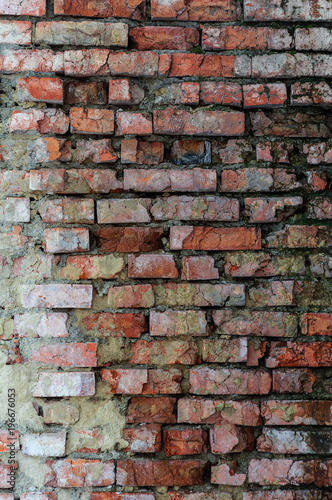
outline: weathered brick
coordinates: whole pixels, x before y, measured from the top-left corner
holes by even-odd
[[[290,159],[291,155],[294,151],[294,145],[290,143],[283,141],[266,141],[264,142],[259,142],[256,146],[256,158],[259,163],[260,161],[264,162],[281,163],[290,164]],[[280,188],[287,185],[287,181],[281,177],[283,172],[288,179],[291,172],[283,169],[276,169],[276,178],[280,185]],[[300,187],[302,185],[298,182],[296,187]]]
[[[202,220],[225,221],[233,221],[239,219],[239,204],[238,200],[211,196],[204,198],[200,198],[185,196],[171,196],[164,199],[160,198],[153,203],[151,209],[151,213],[155,220]]]
[[[152,118],[150,114],[144,113],[123,112],[119,111],[117,114],[117,120],[116,131],[115,135],[118,136],[129,134],[150,135],[152,134]]]
[[[286,400],[280,401],[264,401],[261,406],[262,416],[265,420],[266,425],[332,425],[332,415],[331,410],[332,406],[331,401],[326,400],[304,401],[296,400],[290,401]]]
[[[12,451],[10,450],[14,450],[16,451],[20,449],[19,438],[19,432],[16,430],[2,430],[1,428],[0,433],[0,453],[6,453]]]
[[[97,200],[97,219],[99,224],[117,224],[126,223],[149,222],[150,220],[149,209],[151,205],[151,200],[141,198],[139,199]]]
[[[14,197],[8,198],[0,202],[0,222],[10,222],[14,223],[23,222],[30,222],[30,198],[21,198]]]
[[[107,104],[107,95],[106,88],[104,82],[86,82],[74,81],[68,83],[65,88],[65,103],[70,105],[79,104],[97,104],[101,105],[103,104]]]
[[[32,35],[31,22],[27,21],[14,21],[0,20],[0,28],[1,44],[8,44],[27,45],[31,44]]]
[[[115,466],[114,461],[110,460],[103,462],[99,460],[69,459],[64,460],[52,461],[47,462],[49,469],[45,479],[45,486],[52,487],[64,487],[101,486],[107,486],[115,483]]]
[[[233,164],[246,162],[248,160],[252,157],[252,147],[249,142],[243,139],[230,139],[219,142],[212,143],[213,163]]]
[[[39,212],[44,223],[79,223],[90,224],[94,223],[94,199],[60,198],[51,200],[47,199],[43,200],[39,205]],[[50,234],[54,234],[53,230]]]
[[[286,191],[298,188],[302,185],[298,181],[297,183],[295,173],[287,171],[286,169],[244,168],[246,169],[228,170],[223,170],[221,176],[221,184],[219,187],[219,192],[271,192],[281,190]]]
[[[85,109],[81,108],[71,108],[70,113],[70,127],[71,133],[77,132],[83,134],[95,134],[112,135],[114,131],[114,114],[113,110],[89,108]]]
[[[317,197],[308,201],[307,207],[308,213],[308,218],[313,219],[317,219],[321,220],[326,219],[332,219],[332,203],[330,199],[326,199],[321,197]]]
[[[121,17],[143,21],[145,17],[145,9],[146,7],[145,0],[135,0],[131,2],[125,2],[117,0],[111,4],[92,0],[83,0],[83,2],[79,2],[78,0],[55,0],[54,11],[55,15],[81,16],[88,17],[98,17],[102,18],[115,17]]]
[[[249,218],[249,222],[255,223],[268,222],[281,222],[289,217],[302,207],[303,201],[302,197],[296,196],[298,197],[276,198],[245,198],[245,210],[244,215]]]
[[[200,110],[195,113],[191,113],[183,110],[171,107],[164,110],[158,110],[153,112],[154,126],[154,133],[168,135],[207,135],[211,136],[220,135],[228,136],[232,135],[243,135],[244,131],[244,116],[242,112],[210,111]]]
[[[171,227],[170,234],[170,248],[173,250],[189,249],[194,250],[259,250],[261,247],[261,234],[259,229],[239,227],[228,228],[181,226]]]
[[[322,500],[321,492],[316,490],[291,490],[283,490],[275,489],[272,491],[262,491],[248,492],[244,492],[243,496],[243,500]]]
[[[295,343],[291,342],[284,343],[278,342],[272,342],[268,358],[266,360],[266,366],[271,368],[288,366],[291,367],[316,367],[331,366],[332,362],[331,353],[332,343],[328,342],[299,342]]]
[[[312,82],[297,82],[291,86],[291,105],[313,105],[330,106],[332,103],[332,90],[330,86],[325,82],[314,83]]]
[[[26,16],[36,16],[40,17],[45,15],[46,7],[46,0],[27,0],[17,1],[17,0],[9,2],[8,0],[1,0],[0,5],[0,15]]]
[[[49,194],[53,194],[57,193],[64,194],[78,194],[101,193],[108,193],[114,191],[120,191],[122,188],[122,183],[116,179],[116,172],[113,170],[81,169],[72,169],[68,170],[60,169],[41,169],[30,171],[30,191],[44,191]]]
[[[240,452],[253,449],[254,439],[253,429],[249,427],[241,427],[226,423],[213,426],[210,431],[210,445],[212,453],[220,454]]]
[[[53,137],[48,137],[35,140],[28,143],[27,148],[28,156],[31,161],[37,163],[41,163],[53,161],[59,161],[66,162],[71,160],[71,141],[67,141],[64,139],[60,139]]]
[[[163,162],[164,156],[164,144],[160,142],[156,142],[138,141],[135,139],[126,139],[121,142],[121,163],[127,164],[130,163],[135,163],[141,165],[157,165]],[[128,172],[133,173],[134,171],[130,171],[124,170],[125,179],[127,179]],[[138,170],[138,178],[140,174]],[[151,172],[152,168],[148,171]],[[162,173],[158,171],[160,174]]]
[[[111,252],[115,251],[122,252],[146,252],[156,250],[162,248],[162,237],[164,232],[163,228],[157,227],[101,227],[94,234],[97,241],[97,247],[103,252]]]
[[[47,284],[43,285],[35,285],[34,287],[26,285],[23,292],[22,306],[26,308],[34,307],[41,308],[91,308],[93,289],[92,285]]]
[[[42,73],[54,72],[61,73],[64,71],[64,57],[62,52],[57,52],[47,49],[7,49],[4,50],[0,59],[0,63],[3,68],[3,73],[8,74],[27,71]]]
[[[244,5],[244,12],[245,20],[250,21],[269,21],[273,20],[286,21],[318,21],[331,20],[332,16],[332,12],[330,4],[326,0],[322,0],[318,3],[313,5],[310,1],[306,1],[300,3],[295,0],[292,0],[286,4],[284,4],[279,0],[274,4],[270,4],[263,0],[255,0],[255,3],[251,0],[245,0]]]
[[[285,228],[267,236],[267,246],[270,248],[280,248],[284,247],[291,248],[299,248],[303,247],[314,248],[318,247],[331,246],[332,243],[331,232],[327,226],[298,226],[300,225],[290,226],[286,225]]]
[[[182,261],[182,272],[181,276],[182,280],[204,280],[219,279],[219,273],[218,268],[215,267],[215,262],[212,256],[207,256],[197,257],[193,256],[191,257],[184,257]]]
[[[231,105],[240,107],[242,104],[242,89],[240,85],[235,83],[211,82],[202,82],[200,88],[200,99],[203,103],[208,104],[216,104]]]
[[[43,134],[47,133],[64,134],[68,131],[69,125],[69,119],[63,111],[59,109],[49,109],[45,110],[37,109],[33,109],[26,111],[22,111],[16,110],[12,113],[9,125],[9,132],[27,132],[31,131],[38,132]]]
[[[64,228],[49,228],[44,230],[45,251],[49,253],[64,253],[82,251],[88,251],[90,247],[89,238],[89,230],[82,228],[72,228],[68,229]]]
[[[100,163],[112,163],[117,161],[118,157],[113,148],[111,139],[101,139],[99,140],[88,140],[77,141],[76,146],[76,158],[79,163],[85,163],[86,161],[90,161],[97,164]]]
[[[131,357],[129,361],[132,364],[170,365],[175,364],[193,365],[199,362],[200,359],[198,349],[198,345],[194,342],[177,340],[163,341],[165,340],[159,341],[155,340],[150,342],[145,340],[139,340],[131,345]]]
[[[63,278],[72,280],[87,279],[111,279],[118,275],[125,267],[125,263],[123,258],[110,255],[102,256],[96,255],[86,256],[80,255],[82,256],[73,256],[67,257],[65,264],[59,271],[59,275]]]
[[[281,276],[293,274],[305,275],[305,264],[304,257],[300,256],[286,255],[274,255],[266,253],[240,252],[233,253],[235,252],[226,254],[225,272],[226,276],[239,277],[264,277]]]
[[[324,143],[307,143],[303,145],[303,153],[307,155],[306,159],[309,164],[314,165],[318,165],[322,163],[332,163],[332,152],[329,144],[322,142]],[[308,182],[311,184],[315,191],[324,190],[326,186],[326,176],[325,172],[318,172],[314,170],[310,170],[307,174],[308,178]]]
[[[320,453],[322,451],[325,453],[329,453],[332,446],[330,432],[325,430],[315,431],[304,430],[298,431],[263,428],[263,433],[260,437],[257,444],[258,451],[277,453],[304,454]],[[320,443],[324,443],[323,450],[320,449],[321,447]]]
[[[311,336],[316,335],[332,335],[332,314],[328,313],[307,313],[302,316],[301,321],[301,329],[303,334]]]
[[[108,102],[111,104],[139,104],[143,100],[144,96],[144,91],[139,85],[131,83],[128,79],[118,79],[114,80],[109,80],[109,87]]]
[[[155,302],[154,292],[151,285],[141,285],[113,286],[109,288],[108,295],[108,302],[110,307],[115,308],[124,308],[122,307],[131,308],[149,308],[154,306]]]
[[[205,312],[201,311],[192,311],[188,310],[184,311],[176,311],[170,310],[163,312],[159,312],[151,309],[150,314],[150,336],[169,336],[186,335],[201,336],[208,335],[208,329]]]
[[[186,0],[172,0],[166,3],[161,0],[152,0],[151,9],[151,13],[152,19],[172,20],[209,21],[233,21],[237,20],[240,13],[240,8],[235,0],[215,0],[211,3],[206,0],[194,0],[190,1]]]
[[[20,337],[67,337],[69,335],[66,324],[68,317],[67,313],[60,313],[53,312],[49,313],[37,313],[15,314],[14,317],[14,335]]]
[[[139,313],[92,313],[82,319],[82,325],[87,332],[95,337],[120,337],[137,338],[147,331],[147,324],[146,319],[143,314]]]
[[[110,385],[111,391],[114,394],[145,394],[149,395],[166,394],[174,394],[181,393],[180,383],[182,379],[182,374],[180,370],[176,369],[163,370],[157,369],[148,370],[146,369],[115,369],[111,370],[103,369],[101,372],[101,379]]]
[[[79,419],[80,412],[78,407],[69,403],[65,401],[57,401],[55,402],[48,402],[43,405],[43,416],[45,424],[56,424],[67,425],[76,423]]]
[[[128,26],[123,23],[103,23],[96,21],[82,21],[78,22],[68,21],[53,21],[47,22],[43,21],[36,24],[35,39],[35,43],[39,44],[60,45],[81,45],[106,46],[127,47],[128,43]]]
[[[245,108],[265,107],[270,108],[274,107],[283,106],[287,100],[287,92],[286,85],[282,83],[276,84],[269,84],[243,85],[243,100]]]
[[[212,466],[211,471],[211,482],[217,484],[232,486],[242,486],[246,479],[246,474],[241,473],[237,473],[237,463],[234,461],[230,462],[224,462],[219,465]]]
[[[138,486],[175,486],[198,485],[203,484],[203,474],[207,467],[207,461],[190,460],[186,461],[168,460],[159,461],[137,460],[119,460],[117,463],[117,484],[121,485]]]
[[[185,423],[198,424],[205,423],[231,423],[237,425],[255,426],[260,425],[261,420],[259,407],[259,403],[252,401],[229,401],[213,400],[193,398],[189,399],[184,398],[179,400],[178,405],[178,423]]]
[[[216,187],[216,171],[196,168],[191,170],[183,171],[163,169],[142,169],[124,170],[124,190],[132,190],[140,192],[187,191],[215,191]]]
[[[40,373],[37,384],[33,391],[33,397],[58,397],[81,396],[92,396],[95,392],[95,378],[94,373],[80,372],[60,372],[54,373],[50,372]]]
[[[317,379],[317,378],[311,370],[298,368],[300,369],[285,369],[273,370],[273,392],[280,393],[309,393],[313,392],[313,386]]]
[[[170,500],[232,500],[232,494],[226,492],[215,490],[205,490],[204,491],[188,492],[175,492],[171,491],[167,493],[167,499]]]
[[[199,33],[197,29],[191,28],[171,27],[149,26],[137,27],[130,30],[130,37],[134,48],[138,50],[176,50],[189,51],[195,46],[199,45]]]
[[[259,284],[250,287],[248,294],[247,306],[251,307],[276,306],[292,306],[296,305],[297,299],[296,293],[297,291],[297,282],[293,281],[273,281]]]
[[[182,83],[177,83],[167,84],[166,86],[153,90],[155,104],[177,104],[198,105],[200,97],[200,82],[180,82]]]
[[[58,366],[81,367],[92,367],[97,365],[96,355],[97,349],[97,343],[89,343],[85,344],[81,343],[62,343],[60,344],[49,344],[38,347],[36,346],[31,348],[31,360],[34,361],[47,364],[54,364]]]
[[[123,438],[130,443],[123,451],[138,453],[157,453],[161,451],[161,426],[157,424],[150,424],[144,425],[144,424],[137,428],[125,428],[123,431]],[[151,497],[151,500],[154,500],[154,498]],[[143,496],[141,500],[144,500]],[[135,497],[132,498],[135,500]]]
[[[131,398],[128,409],[126,420],[127,423],[175,423],[176,421],[175,411],[176,399],[169,397],[134,397],[136,398]]]
[[[206,50],[259,50],[285,50],[293,48],[292,38],[287,29],[277,29],[260,27],[227,26],[222,28],[208,27],[203,27],[202,38],[202,47]]]
[[[198,367],[190,370],[190,392],[197,395],[213,394],[217,395],[238,394],[269,394],[271,387],[271,375],[267,371],[259,370],[221,369],[216,369],[204,367]]]
[[[289,113],[285,114],[281,112],[263,112],[259,111],[255,113],[251,113],[251,122],[253,127],[254,135],[257,136],[267,135],[287,137],[330,137],[331,133],[325,117],[322,115],[311,115],[303,113],[296,113],[296,115]]]
[[[238,306],[244,305],[245,300],[244,289],[244,285],[231,283],[221,284],[199,283],[201,284],[187,283],[180,284],[171,282],[160,285],[154,285],[154,290],[156,298],[156,305],[162,305],[175,307],[180,306],[185,306],[190,307],[194,306],[198,307],[231,305]]]
[[[132,255],[128,255],[128,277],[139,278],[174,278],[178,277],[178,272],[172,255],[164,255],[147,254],[138,256]]]
[[[65,455],[66,432],[55,432],[53,433],[29,434],[24,434],[21,438],[22,454],[33,456],[60,457]]]
[[[169,457],[179,455],[192,455],[206,453],[207,451],[207,432],[201,429],[195,429],[187,428],[179,430],[174,429],[164,430],[163,434],[164,446],[164,450],[166,457]]]
[[[29,191],[29,176],[30,178],[29,172],[22,171],[18,170],[6,170],[0,169],[0,190],[9,194],[23,194]]]
[[[227,340],[211,339],[204,339],[202,342],[202,361],[210,363],[229,363],[246,362],[248,354],[247,339],[240,338],[238,339]]]
[[[15,470],[19,468],[17,463],[11,465],[7,464],[5,464],[1,462],[0,465],[0,487],[4,489],[11,489],[12,487],[8,480],[9,479],[11,480],[9,476],[11,472],[18,472]],[[3,500],[13,500],[14,496],[15,495],[8,495],[4,494],[5,496]]]
[[[205,164],[211,164],[211,145],[208,141],[194,140],[177,140],[172,143],[170,153],[170,157],[173,164],[180,165]],[[186,171],[181,171],[183,175]]]

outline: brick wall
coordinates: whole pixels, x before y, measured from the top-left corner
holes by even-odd
[[[0,279],[0,357],[2,378],[0,420],[0,500],[85,500],[328,500],[332,483],[332,323],[330,279],[332,275],[331,233],[332,95],[332,8],[330,0],[25,0],[0,0],[1,137],[0,154]],[[17,464],[15,492],[11,491],[7,479],[10,444],[7,409],[7,388],[15,387],[17,400],[16,453]]]

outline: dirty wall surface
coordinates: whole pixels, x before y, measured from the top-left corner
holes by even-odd
[[[121,0],[0,0],[1,141],[0,150],[0,500],[327,500],[332,498],[332,377],[331,248],[332,78],[332,8],[329,0]]]

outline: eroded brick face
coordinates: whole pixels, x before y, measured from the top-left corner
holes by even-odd
[[[332,243],[332,116],[332,8],[330,0],[0,0],[1,147],[0,153],[0,500],[293,500],[332,500],[332,315],[331,311]],[[16,424],[12,434],[8,413],[8,389],[16,389]],[[14,452],[18,455],[11,472],[7,457]],[[9,472],[17,475],[14,489],[8,481]]]

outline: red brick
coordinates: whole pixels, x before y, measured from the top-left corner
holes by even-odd
[[[267,236],[267,246],[270,248],[280,248],[284,247],[291,248],[299,248],[304,247],[313,248],[327,246],[331,246],[332,243],[331,232],[327,226],[302,226],[298,225],[290,226],[285,225],[285,228]]]
[[[123,486],[175,486],[198,485],[203,484],[203,475],[207,467],[207,461],[190,460],[186,461],[168,460],[159,461],[137,460],[118,460],[117,465],[117,484]]]
[[[23,0],[19,2],[10,2],[7,0],[1,0],[0,5],[0,15],[26,16],[44,16],[46,11],[46,0],[35,0],[31,2],[31,0]]]
[[[249,56],[206,54],[208,55],[181,53],[175,53],[171,54],[161,54],[159,57],[159,74],[164,76],[173,77],[192,77],[196,76],[201,77],[250,77],[251,69],[251,62]]]
[[[64,71],[64,58],[62,52],[57,52],[47,49],[6,49],[3,53],[0,59],[0,64],[2,65],[4,74],[10,74],[20,72],[28,71],[42,73],[54,72],[61,73]]]
[[[188,310],[184,311],[176,311],[170,310],[163,312],[159,312],[151,309],[150,314],[150,336],[167,336],[188,335],[195,336],[208,335],[208,330],[206,318],[206,313],[202,311],[192,311]]]
[[[281,222],[289,217],[302,207],[303,201],[302,197],[296,196],[298,197],[270,198],[266,199],[258,198],[245,198],[245,210],[244,215],[249,218],[249,222],[255,223],[268,222]]]
[[[197,140],[191,139],[193,140],[180,140],[174,141],[171,147],[170,153],[170,157],[173,164],[180,165],[205,164],[211,164],[211,145],[208,141]],[[186,171],[182,171],[183,175]]]
[[[198,350],[198,346],[195,342],[174,340],[166,341],[153,341],[139,340],[132,344],[131,345],[131,357],[128,363],[135,364],[170,365],[174,364],[193,365],[200,362],[200,358]]]
[[[109,69],[108,74],[116,76],[122,75],[136,77],[150,77],[157,76],[159,58],[158,54],[151,51],[144,51],[142,52],[132,52],[128,53],[122,52],[111,52],[108,59],[108,67]]]
[[[199,31],[193,28],[168,27],[152,26],[147,26],[143,27],[137,27],[130,30],[130,37],[134,48],[138,50],[175,50],[190,51],[195,46],[199,45]]]
[[[242,486],[246,479],[246,474],[241,473],[237,473],[237,465],[235,461],[230,462],[224,462],[219,465],[213,466],[211,469],[211,482],[215,484],[219,484],[231,486]]]
[[[300,187],[302,184],[296,181],[296,174],[285,169],[245,168],[246,169],[228,170],[223,170],[221,176],[221,185],[218,187],[220,192],[271,192],[279,190],[287,191],[295,189]]]
[[[112,369],[114,370],[103,369],[101,372],[101,379],[110,385],[111,393],[116,394],[144,394],[148,395],[167,394],[174,394],[181,393],[180,383],[182,379],[182,374],[180,370],[174,369],[166,370],[154,369],[150,370],[146,369]]]
[[[30,191],[45,191],[50,194],[58,193],[65,194],[78,194],[101,193],[106,193],[122,190],[122,183],[116,180],[116,173],[114,170],[82,169],[74,169],[70,170],[58,169],[42,169],[30,171]]]
[[[202,220],[225,221],[234,221],[239,219],[239,201],[235,199],[224,198],[211,196],[203,198],[184,196],[171,196],[167,198],[160,198],[153,203],[150,211],[155,220]]]
[[[101,227],[94,234],[97,241],[97,247],[103,252],[111,252],[115,251],[122,252],[144,252],[157,250],[163,247],[162,242],[163,228],[153,227]]]
[[[95,377],[94,373],[89,372],[45,372],[39,374],[38,382],[34,388],[33,393],[33,397],[54,397],[85,396],[91,396],[95,394]]]
[[[282,4],[279,2],[275,4],[270,4],[263,0],[255,0],[255,3],[251,0],[245,0],[244,5],[244,12],[245,20],[250,21],[270,21],[274,20],[285,21],[315,21],[331,20],[331,15],[332,13],[330,4],[326,0],[321,0],[317,5],[313,6],[309,4],[302,3],[298,4],[296,0],[292,0],[286,4]]]
[[[226,255],[226,261],[224,269],[226,276],[239,277],[257,277],[282,276],[292,274],[296,274],[305,275],[305,261],[302,256],[286,255],[274,255],[266,253],[240,252],[235,253],[233,252]]]
[[[200,82],[182,82],[178,83],[166,84],[166,86],[154,90],[155,104],[177,104],[198,105],[200,97]]]
[[[152,118],[150,114],[123,112],[119,111],[117,114],[116,136],[119,136],[129,134],[148,135],[152,134]]]
[[[127,79],[118,79],[114,80],[109,80],[109,87],[108,102],[111,104],[122,104],[126,105],[133,104],[139,104],[144,98],[144,92],[139,85],[133,84]]]
[[[69,459],[64,460],[52,461],[45,462],[49,469],[45,479],[45,486],[50,487],[64,487],[101,486],[107,486],[115,483],[115,463],[111,460],[103,462],[99,460]]]
[[[120,337],[137,338],[147,331],[147,321],[143,314],[139,313],[93,313],[83,318],[82,323],[83,327],[90,334],[96,337]]]
[[[39,212],[43,221],[47,223],[79,223],[90,224],[94,223],[94,199],[61,198],[52,200],[48,199],[44,200],[39,204]]]
[[[301,326],[302,334],[311,336],[315,335],[332,335],[332,314],[328,313],[307,313],[303,315],[301,322]]]
[[[241,11],[236,1],[234,0],[214,0],[213,2],[205,0],[172,0],[165,3],[161,0],[152,0],[151,9],[151,13],[152,19],[172,20],[209,21],[234,21],[238,19]]]
[[[202,38],[202,48],[206,50],[258,50],[262,51],[267,50],[286,50],[293,48],[292,38],[287,29],[277,29],[260,27],[227,26],[222,28],[208,27],[203,27]]]
[[[134,397],[136,398],[131,398],[128,409],[126,420],[127,423],[175,423],[176,421],[175,411],[176,399],[169,397]]]
[[[69,83],[66,87],[65,96],[65,103],[70,105],[81,104],[97,104],[101,105],[103,104],[107,104],[107,94],[104,82],[84,82],[74,81]]]
[[[84,45],[102,46],[128,47],[128,26],[123,23],[103,23],[96,21],[81,21],[77,22],[71,21],[46,21],[36,23],[35,36],[35,44],[63,45]]]
[[[218,268],[215,267],[215,262],[212,256],[207,256],[197,257],[193,256],[191,257],[184,257],[182,261],[182,269],[181,280],[204,280],[219,279],[219,273]]]
[[[16,337],[68,337],[69,333],[66,324],[68,317],[66,313],[29,313],[25,314],[14,314],[14,333]]]
[[[289,401],[287,400],[279,401],[274,400],[262,402],[261,411],[266,425],[320,425],[332,426],[332,412],[331,414],[332,405],[331,401],[325,400],[317,400],[313,401],[297,400]]]
[[[249,427],[241,427],[226,423],[225,424],[215,425],[210,430],[210,445],[212,453],[220,454],[241,452],[253,449],[254,443],[254,438],[253,429]]]
[[[91,108],[84,109],[82,108],[71,108],[70,113],[70,125],[71,133],[77,132],[83,134],[95,134],[112,135],[114,131],[114,114],[113,110],[106,110]]]
[[[332,361],[331,352],[332,346],[332,342],[289,342],[285,343],[277,342],[272,342],[268,358],[266,360],[266,366],[271,368],[288,366],[291,367],[317,367],[332,366]]]
[[[14,450],[16,451],[20,449],[19,440],[19,432],[16,430],[6,430],[0,429],[0,453],[6,453],[12,451],[10,450]]]
[[[170,234],[170,248],[173,250],[189,249],[196,250],[259,250],[261,247],[261,235],[259,229],[242,227],[222,228],[183,226],[171,227]]]
[[[269,162],[276,163],[283,163],[290,164],[290,156],[294,150],[294,145],[283,141],[273,141],[275,142],[268,141],[264,141],[266,142],[261,142],[256,145],[256,157],[257,161]],[[286,175],[289,175],[286,170],[277,169],[278,175],[276,175],[281,187],[283,182],[285,183],[280,175],[281,172],[284,171]],[[298,186],[302,185],[298,183]]]
[[[32,131],[44,134],[48,133],[59,134],[64,134],[68,131],[69,125],[69,119],[62,110],[56,109],[40,110],[42,109],[32,109],[27,111],[13,111],[9,125],[9,132],[25,132]]]
[[[273,370],[273,392],[278,393],[303,393],[308,394],[313,392],[313,386],[317,379],[311,370],[305,369],[285,369]]]
[[[287,92],[286,85],[282,83],[275,84],[269,84],[243,85],[243,94],[244,106],[245,108],[266,107],[275,107],[282,106],[286,103],[287,99]]]
[[[135,163],[139,165],[157,165],[163,162],[164,158],[164,144],[161,142],[156,142],[138,141],[135,139],[126,139],[121,142],[121,163],[127,164],[130,163]],[[125,177],[128,172],[132,173],[136,171],[131,171],[125,170],[124,173]],[[151,174],[152,169],[148,170]],[[137,170],[139,178],[139,170]]]
[[[215,191],[216,187],[216,171],[196,168],[195,169],[183,171],[184,170],[152,169],[142,169],[124,170],[124,190],[133,190],[139,192],[162,192],[183,191],[187,192],[194,191]]]
[[[271,387],[271,375],[266,371],[260,370],[220,369],[216,369],[204,367],[198,367],[190,370],[190,388],[189,392],[198,395],[214,394],[215,395],[242,394],[269,394]]]
[[[39,347],[33,347],[31,350],[31,360],[37,362],[48,364],[54,364],[58,366],[81,367],[97,366],[96,354],[97,348],[97,343],[90,343],[86,344],[80,343],[63,343],[61,344],[49,344]]]
[[[154,133],[168,135],[210,135],[208,136],[222,135],[226,136],[231,135],[243,135],[244,131],[244,116],[242,112],[211,111],[200,110],[196,113],[192,113],[171,107],[164,110],[160,110],[154,111]]]
[[[149,209],[151,205],[151,199],[136,198],[138,199],[127,199],[97,200],[97,219],[99,224],[116,224],[127,223],[150,222]]]
[[[175,429],[164,430],[163,435],[165,457],[169,457],[179,455],[192,455],[206,453],[207,451],[207,433],[201,429],[195,429],[188,428],[179,430]]]
[[[55,0],[54,11],[55,15],[81,16],[88,17],[98,17],[102,18],[115,17],[122,17],[142,21],[145,17],[145,0],[135,0],[130,2],[126,1],[116,0],[112,4],[101,1],[85,0],[81,2],[77,0]]]
[[[17,474],[18,465],[19,464],[15,463],[11,465],[0,462],[0,487],[4,489],[11,489],[12,485],[9,483],[8,479],[11,480],[9,477],[10,472],[16,471],[14,472]],[[15,497],[13,496],[5,496],[3,500],[11,500]],[[14,481],[14,476],[13,478],[13,483]]]
[[[32,287],[28,284],[24,290],[22,304],[26,308],[34,307],[39,308],[90,308],[92,301],[93,287],[89,285],[51,284],[47,284],[43,285],[36,285]]]
[[[200,86],[200,100],[205,104],[216,104],[231,105],[241,107],[242,103],[242,89],[240,85],[235,83],[213,82],[202,82]]]
[[[31,22],[27,21],[16,21],[0,20],[0,27],[1,43],[4,44],[31,45],[32,35]]]
[[[332,90],[330,86],[325,82],[314,83],[310,82],[298,83],[293,84],[291,88],[291,105],[297,106],[298,105],[313,105],[330,106],[332,103]]]
[[[294,490],[274,490],[272,491],[262,491],[248,492],[244,492],[243,496],[243,500],[321,500],[321,493],[316,490],[302,490],[298,491]]]
[[[155,300],[154,293],[151,285],[147,284],[141,285],[113,286],[109,288],[108,295],[108,302],[110,307],[115,308],[149,308],[154,306]]]
[[[87,140],[77,141],[76,146],[76,158],[78,162],[83,164],[87,161],[91,161],[91,162],[96,164],[101,163],[113,163],[117,161],[118,157],[113,148],[111,139],[101,139],[99,140]]]
[[[125,267],[125,263],[123,258],[110,255],[103,256],[97,255],[93,255],[89,256],[85,255],[79,256],[71,256],[66,259],[65,265],[59,271],[60,277],[71,280],[86,279],[114,279]]]
[[[66,162],[71,160],[71,141],[67,141],[64,139],[60,139],[53,137],[45,137],[32,142],[29,142],[27,146],[28,156],[32,162],[41,163],[53,161],[57,161]]]
[[[178,272],[175,265],[174,259],[172,255],[156,255],[152,254],[150,255],[146,254],[137,256],[133,255],[128,255],[128,277],[137,278],[174,278],[178,277]]]
[[[161,426],[157,424],[150,424],[144,425],[144,424],[137,428],[125,428],[123,431],[123,438],[130,443],[126,448],[123,449],[124,452],[143,453],[157,453],[161,451]],[[144,500],[143,496],[141,500]],[[150,499],[154,500],[154,497]],[[117,496],[115,500],[119,497]],[[132,498],[135,500],[135,497]]]
[[[89,230],[84,228],[72,228],[68,229],[64,228],[49,228],[44,230],[44,244],[45,252],[52,253],[62,253],[88,251],[90,247],[89,238]]]
[[[205,424],[203,423],[212,424],[230,423],[236,425],[256,426],[260,425],[261,421],[259,402],[255,401],[249,401],[213,400],[197,398],[185,398],[178,400],[178,423]]]
[[[246,362],[248,353],[247,340],[248,339],[240,338],[239,339],[225,340],[214,339],[202,340],[202,361],[210,363],[229,363]]]

